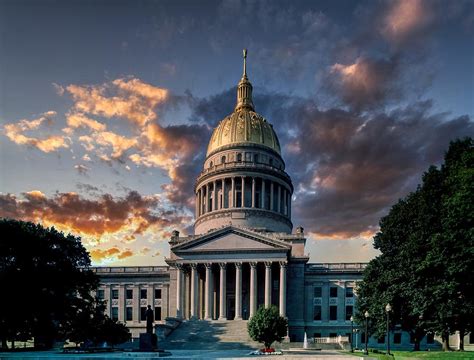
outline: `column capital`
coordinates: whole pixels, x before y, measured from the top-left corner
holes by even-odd
[[[249,264],[251,268],[256,268],[257,266],[257,262],[250,262]]]
[[[198,265],[197,263],[192,263],[188,265],[192,268],[190,269],[196,270]]]
[[[227,263],[219,263],[219,267],[224,270],[226,269]]]
[[[206,263],[203,265],[207,268],[205,269],[210,269],[212,267],[212,263]]]
[[[265,262],[264,263],[266,268],[270,268],[272,266],[272,262],[271,261],[267,261]]]
[[[177,263],[173,266],[178,270],[183,270],[183,264]]]
[[[242,267],[242,262],[238,262],[234,263],[234,264],[236,268],[237,269],[241,269]]]
[[[286,268],[288,266],[288,262],[284,261],[280,261],[279,264],[281,268]]]

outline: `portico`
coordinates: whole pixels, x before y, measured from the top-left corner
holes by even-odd
[[[279,240],[267,238],[259,234],[230,226],[215,233],[198,237],[172,247],[172,253],[176,258],[166,260],[176,273],[176,289],[175,300],[177,317],[222,320],[247,319],[255,314],[258,306],[263,305],[267,307],[274,305],[279,306],[281,316],[286,316],[286,271],[289,253],[292,249],[289,245]],[[234,247],[237,243],[244,246]]]

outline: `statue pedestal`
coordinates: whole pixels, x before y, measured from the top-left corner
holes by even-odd
[[[157,348],[157,338],[156,334],[142,333],[139,338],[139,347],[140,351],[155,351]]]

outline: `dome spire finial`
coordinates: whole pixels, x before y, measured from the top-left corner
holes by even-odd
[[[247,51],[247,49],[243,49],[243,77],[247,77],[246,68]]]
[[[254,111],[254,106],[252,100],[252,86],[247,76],[247,49],[243,49],[243,74],[241,79],[238,85],[237,94],[237,103],[235,111],[245,108],[249,109]]]

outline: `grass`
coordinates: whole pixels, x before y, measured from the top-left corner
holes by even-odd
[[[432,359],[437,360],[474,360],[474,352],[454,352],[432,351],[420,351],[416,352],[410,351],[391,351],[393,356],[389,356],[384,354],[376,353],[369,352],[368,358],[373,358],[379,360],[424,360],[428,360]],[[361,353],[357,352],[353,354],[359,357],[366,357]],[[352,354],[349,352],[343,352],[347,354]]]

